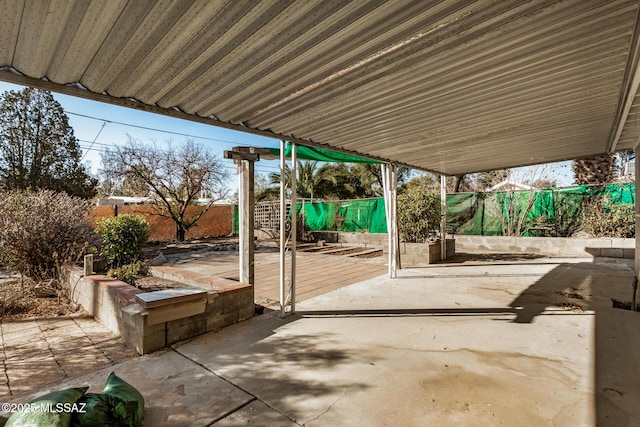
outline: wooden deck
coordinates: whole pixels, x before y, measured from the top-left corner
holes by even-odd
[[[346,256],[299,253],[297,257],[296,301],[301,301],[315,297],[352,284],[382,275],[387,272],[387,267],[382,257],[368,260],[356,259]],[[238,280],[238,255],[219,252],[213,252],[192,257],[186,255],[172,256],[168,265],[201,273]],[[264,305],[271,305],[279,302],[279,253],[255,253],[255,298],[257,303]],[[290,269],[290,257],[287,257],[287,268]]]
[[[303,301],[355,283],[379,276],[387,272],[387,267],[382,264],[356,262],[336,256],[323,255],[309,256],[301,255],[297,257],[296,270],[296,301]],[[270,301],[279,301],[279,264],[268,264],[264,263],[255,265],[255,293],[257,301],[266,299]]]

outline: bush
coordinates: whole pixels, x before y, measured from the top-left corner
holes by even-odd
[[[92,204],[85,200],[62,193],[55,193],[49,190],[41,190],[36,192],[22,191],[0,192],[0,262],[9,269],[39,281],[59,277],[59,269],[62,265],[77,261],[88,246],[92,228],[85,218]]]
[[[597,199],[586,203],[582,211],[582,226],[583,230],[594,237],[630,238],[635,236],[635,213],[634,206],[630,204],[611,204],[607,197],[601,199]]]
[[[429,240],[431,231],[439,229],[440,219],[440,199],[438,195],[425,187],[417,186],[408,188],[398,196],[398,230],[401,239],[406,242],[425,242]]]
[[[136,262],[141,257],[142,249],[150,234],[150,228],[143,215],[130,215],[126,214],[114,217],[102,219],[97,222],[96,233],[103,238],[103,243],[101,249],[101,255],[109,268],[116,268]]]
[[[141,263],[139,261],[134,263],[124,265],[121,267],[109,270],[107,274],[108,277],[112,277],[122,281],[130,285],[134,286],[138,275],[141,271],[142,267]]]

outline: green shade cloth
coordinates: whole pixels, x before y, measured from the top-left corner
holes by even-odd
[[[297,145],[296,150],[296,158],[302,160],[314,160],[326,162],[351,163],[362,163],[377,164],[384,163],[379,161],[351,155],[341,153],[325,149]],[[292,150],[292,144],[288,141],[285,148],[285,157],[290,158]],[[280,149],[268,149],[275,157],[280,157]]]
[[[473,193],[456,193],[447,195],[447,232],[464,235],[502,235],[502,219],[508,214],[507,209],[510,199],[523,210],[532,201],[532,207],[526,219],[524,236],[538,236],[544,234],[544,227],[536,229],[536,225],[548,225],[554,229],[559,236],[569,234],[573,226],[581,221],[583,200],[590,198],[603,198],[612,204],[635,204],[635,184],[612,184],[604,186],[587,186],[587,185],[539,190],[509,192]],[[311,231],[322,230],[379,233],[387,233],[384,198],[296,203],[296,211],[300,214],[304,213],[305,229]],[[237,225],[237,209],[235,222]]]

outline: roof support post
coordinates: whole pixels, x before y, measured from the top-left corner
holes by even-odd
[[[286,198],[285,155],[285,141],[281,139],[280,144],[280,280],[279,284],[280,292],[280,317],[284,317],[286,313],[286,295],[285,276],[286,262],[285,258],[286,250]]]
[[[635,165],[635,192],[636,190],[635,199],[636,200],[635,207],[635,270],[636,278],[640,279],[640,204],[638,201],[638,196],[640,196],[640,165],[636,159]],[[635,149],[635,154],[637,160],[640,155],[640,147]]]
[[[440,176],[441,182],[440,181],[441,193],[441,215],[440,228],[441,260],[444,261],[447,256],[446,231],[446,207],[447,209],[446,200],[447,191],[446,184],[446,178],[445,174]]]
[[[398,250],[399,240],[397,222],[397,175],[395,165],[391,164],[381,164],[383,183],[383,188],[385,203],[385,210],[387,222],[388,240],[388,250],[389,256],[388,260],[389,274],[389,278],[395,278],[397,274],[397,270],[400,263],[400,255]]]
[[[238,208],[239,220],[239,273],[240,283],[251,284],[253,297],[255,297],[254,260],[254,212],[255,208],[254,187],[254,163],[260,159],[259,154],[251,147],[234,147],[233,150],[225,150],[224,154],[224,158],[229,159],[233,159],[237,167],[238,179],[238,184],[239,204]]]
[[[239,197],[240,237],[239,241],[240,269],[240,282],[255,285],[254,276],[254,161],[243,159],[238,162],[239,168]]]
[[[291,268],[290,291],[291,314],[295,314],[295,298],[296,276],[296,263],[297,229],[297,167],[296,144],[291,143],[292,148],[291,153],[291,160],[292,164],[291,171],[291,238]]]

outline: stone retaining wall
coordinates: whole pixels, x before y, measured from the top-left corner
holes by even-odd
[[[254,298],[252,286],[221,278],[197,275],[170,267],[152,267],[152,274],[182,282],[206,292],[199,292],[186,302],[183,298],[178,301],[170,296],[163,302],[154,301],[154,307],[146,307],[137,297],[142,291],[121,281],[101,275],[84,276],[81,268],[70,268],[68,282],[71,299],[113,331],[120,334],[128,345],[135,349],[139,354],[150,353],[182,340],[213,331],[253,316],[254,312]]]

